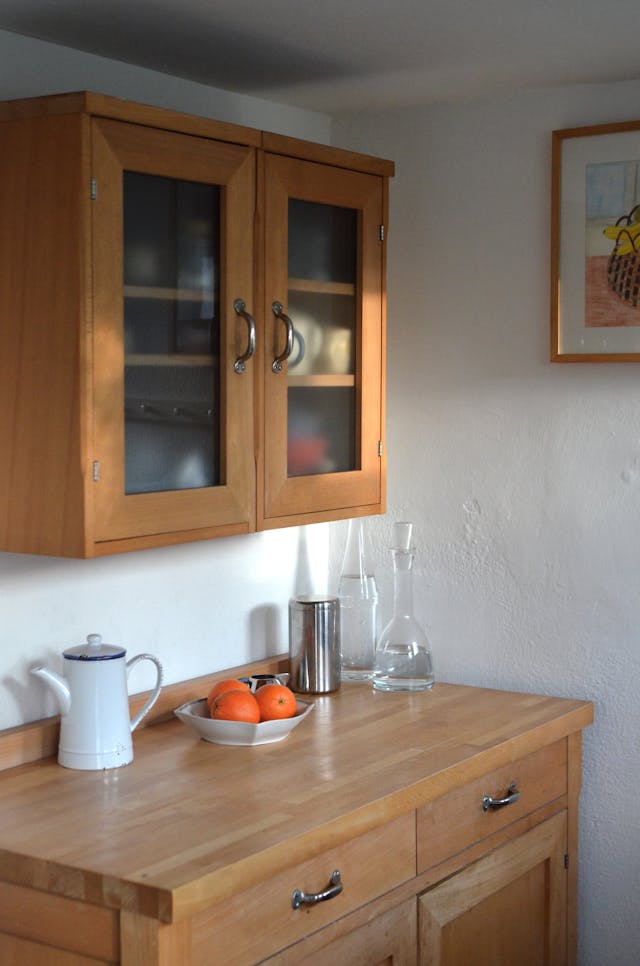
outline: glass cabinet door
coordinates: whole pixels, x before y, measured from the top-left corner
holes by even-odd
[[[94,122],[94,164],[96,171],[96,198],[93,206],[96,444],[98,463],[96,494],[107,539],[174,530],[251,524],[253,509],[252,366],[247,349],[255,337],[247,307],[252,297],[253,156],[250,149],[107,121]]]
[[[283,517],[303,513],[376,504],[381,500],[381,465],[382,293],[382,249],[380,238],[383,205],[382,178],[311,162],[266,155],[266,282],[264,311],[267,322],[265,373],[265,517]]]

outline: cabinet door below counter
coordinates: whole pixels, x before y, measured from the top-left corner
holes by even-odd
[[[564,966],[567,962],[567,874],[564,862],[567,838],[567,811],[563,811],[426,891],[419,898],[419,966],[508,966],[515,961],[520,966]]]

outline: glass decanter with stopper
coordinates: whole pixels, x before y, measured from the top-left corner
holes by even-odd
[[[413,524],[408,522],[399,522],[394,525],[394,543],[391,550],[394,568],[394,605],[393,616],[381,634],[376,649],[372,679],[374,689],[387,692],[398,691],[422,691],[432,687],[435,680],[429,643],[427,637],[413,615],[413,566],[415,551],[411,543]]]
[[[338,595],[340,603],[341,674],[343,680],[370,680],[372,676],[376,641],[376,618],[378,597],[376,580],[368,564],[365,543],[365,532],[362,519],[356,518],[349,521],[349,525],[343,563],[338,588]]]

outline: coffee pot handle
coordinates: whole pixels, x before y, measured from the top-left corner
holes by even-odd
[[[153,690],[149,698],[143,707],[134,717],[130,723],[130,729],[132,733],[155,703],[159,695],[162,686],[163,678],[163,669],[159,660],[151,654],[144,653],[135,656],[126,662],[127,678],[133,666],[143,660],[148,660],[155,664],[157,672],[156,682]]]

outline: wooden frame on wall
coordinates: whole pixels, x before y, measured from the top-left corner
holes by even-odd
[[[553,131],[552,140],[551,285],[551,362],[640,362],[640,120]]]

